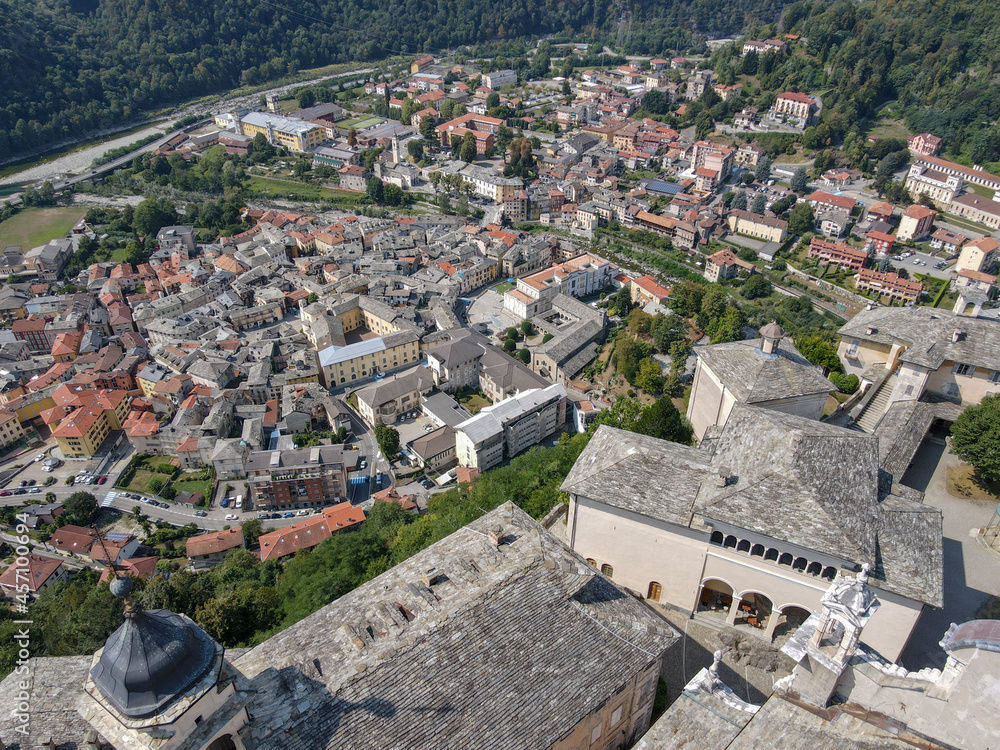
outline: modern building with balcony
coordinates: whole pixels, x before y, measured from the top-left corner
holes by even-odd
[[[288,510],[318,508],[339,503],[346,497],[348,480],[347,471],[354,468],[357,462],[357,451],[345,451],[343,446],[337,445],[288,450],[257,451],[248,454],[245,465],[249,494],[255,508],[270,510]]]

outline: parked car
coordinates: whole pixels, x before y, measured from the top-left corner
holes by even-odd
[[[220,506],[224,508],[228,508],[229,506],[229,502],[228,498],[224,498],[220,503]]]
[[[234,514],[228,514],[225,516],[225,520],[238,520],[238,516]]]
[[[164,502],[157,502],[156,505],[161,508],[168,508],[170,507],[168,503]]]
[[[282,517],[287,518],[291,518],[295,516],[294,512],[288,511],[290,512],[285,512]]]
[[[21,480],[18,485],[19,487],[23,487],[27,486],[27,480]]]
[[[270,517],[268,513],[258,513],[256,517],[261,520],[265,520],[269,518]]]
[[[40,487],[34,487],[29,490],[29,494],[32,494],[39,493],[42,491]]]
[[[5,491],[0,491],[0,496],[6,497],[9,496],[13,495],[13,492],[9,490],[3,490]]]
[[[107,481],[108,477],[103,475],[97,479],[97,483],[101,485],[105,484]]]
[[[28,490],[24,488],[20,488],[13,491],[14,496],[15,495],[20,495],[27,494]]]
[[[36,480],[32,479],[28,479],[26,483],[26,486],[30,487],[35,485],[36,484]]]
[[[282,517],[283,516],[279,513],[271,513],[269,517],[271,519],[278,519]]]
[[[208,515],[206,511],[202,510],[199,510],[194,513],[195,516],[200,517],[205,517]]]
[[[299,511],[298,511],[297,515],[300,516],[307,516],[311,513],[310,512],[309,510],[304,509]]]
[[[42,461],[45,457],[45,453],[40,453],[34,458],[34,462]]]

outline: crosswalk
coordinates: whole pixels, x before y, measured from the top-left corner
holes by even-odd
[[[113,502],[119,493],[115,491],[109,491],[105,496],[105,498],[101,501],[100,506],[106,508],[112,506]]]

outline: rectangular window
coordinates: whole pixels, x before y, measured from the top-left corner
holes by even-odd
[[[960,363],[956,363],[953,370],[956,375],[966,375],[970,372],[971,366],[967,364]]]
[[[622,716],[623,710],[623,706],[618,706],[612,713],[610,723],[611,728],[616,725],[620,722]]]
[[[996,370],[991,373],[990,382],[996,383],[1000,383],[1000,370]]]
[[[598,725],[592,730],[591,739],[591,743],[595,743],[600,739],[602,732],[602,726]]]
[[[847,356],[853,358],[857,353],[860,343],[858,339],[852,339],[849,347],[847,351]]]

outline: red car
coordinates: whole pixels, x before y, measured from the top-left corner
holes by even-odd
[[[107,476],[100,476],[97,481],[97,484],[102,484],[106,483],[107,479]]]

